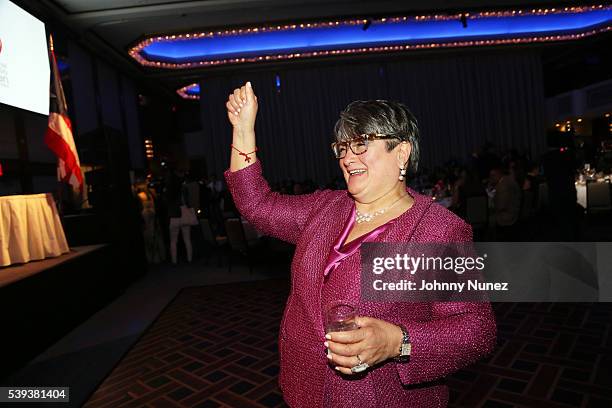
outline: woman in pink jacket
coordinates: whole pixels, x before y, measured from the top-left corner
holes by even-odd
[[[460,219],[428,198],[406,188],[404,180],[406,173],[416,170],[419,154],[417,121],[403,104],[384,101],[359,101],[351,103],[342,114],[335,127],[336,141],[332,146],[349,191],[320,191],[309,195],[287,196],[272,192],[263,178],[261,166],[255,155],[257,150],[254,128],[258,105],[251,84],[247,83],[230,95],[226,105],[233,132],[230,169],[224,175],[240,213],[263,233],[296,244],[296,250],[292,265],[291,288],[279,334],[280,370],[279,382],[286,402],[293,407],[445,407],[448,401],[448,389],[441,381],[444,377],[488,354],[495,345],[495,319],[488,303],[401,303],[365,302],[360,300],[360,243],[365,242],[463,242],[472,240],[471,228]],[[325,334],[323,315],[324,306],[339,299],[357,304],[357,330]]]

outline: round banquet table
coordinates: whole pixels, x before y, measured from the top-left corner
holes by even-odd
[[[41,194],[4,196],[0,198],[0,266],[5,266],[17,263],[25,263],[30,261],[59,256],[64,253],[70,252],[54,200],[50,192]]]

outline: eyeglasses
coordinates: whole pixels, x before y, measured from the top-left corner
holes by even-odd
[[[369,142],[375,140],[402,139],[397,135],[375,134],[363,134],[353,138],[347,142],[335,142],[331,144],[332,149],[337,159],[345,158],[348,148],[356,155],[360,155],[367,152]]]

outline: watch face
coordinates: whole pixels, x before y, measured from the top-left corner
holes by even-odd
[[[400,356],[409,356],[411,353],[411,343],[407,343],[409,344],[403,344],[402,343]]]

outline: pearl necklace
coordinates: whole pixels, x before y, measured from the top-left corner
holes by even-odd
[[[383,214],[392,208],[397,203],[407,195],[403,195],[387,207],[376,211],[373,213],[362,213],[357,209],[356,212],[355,220],[358,225],[364,222],[371,222],[374,218]]]

